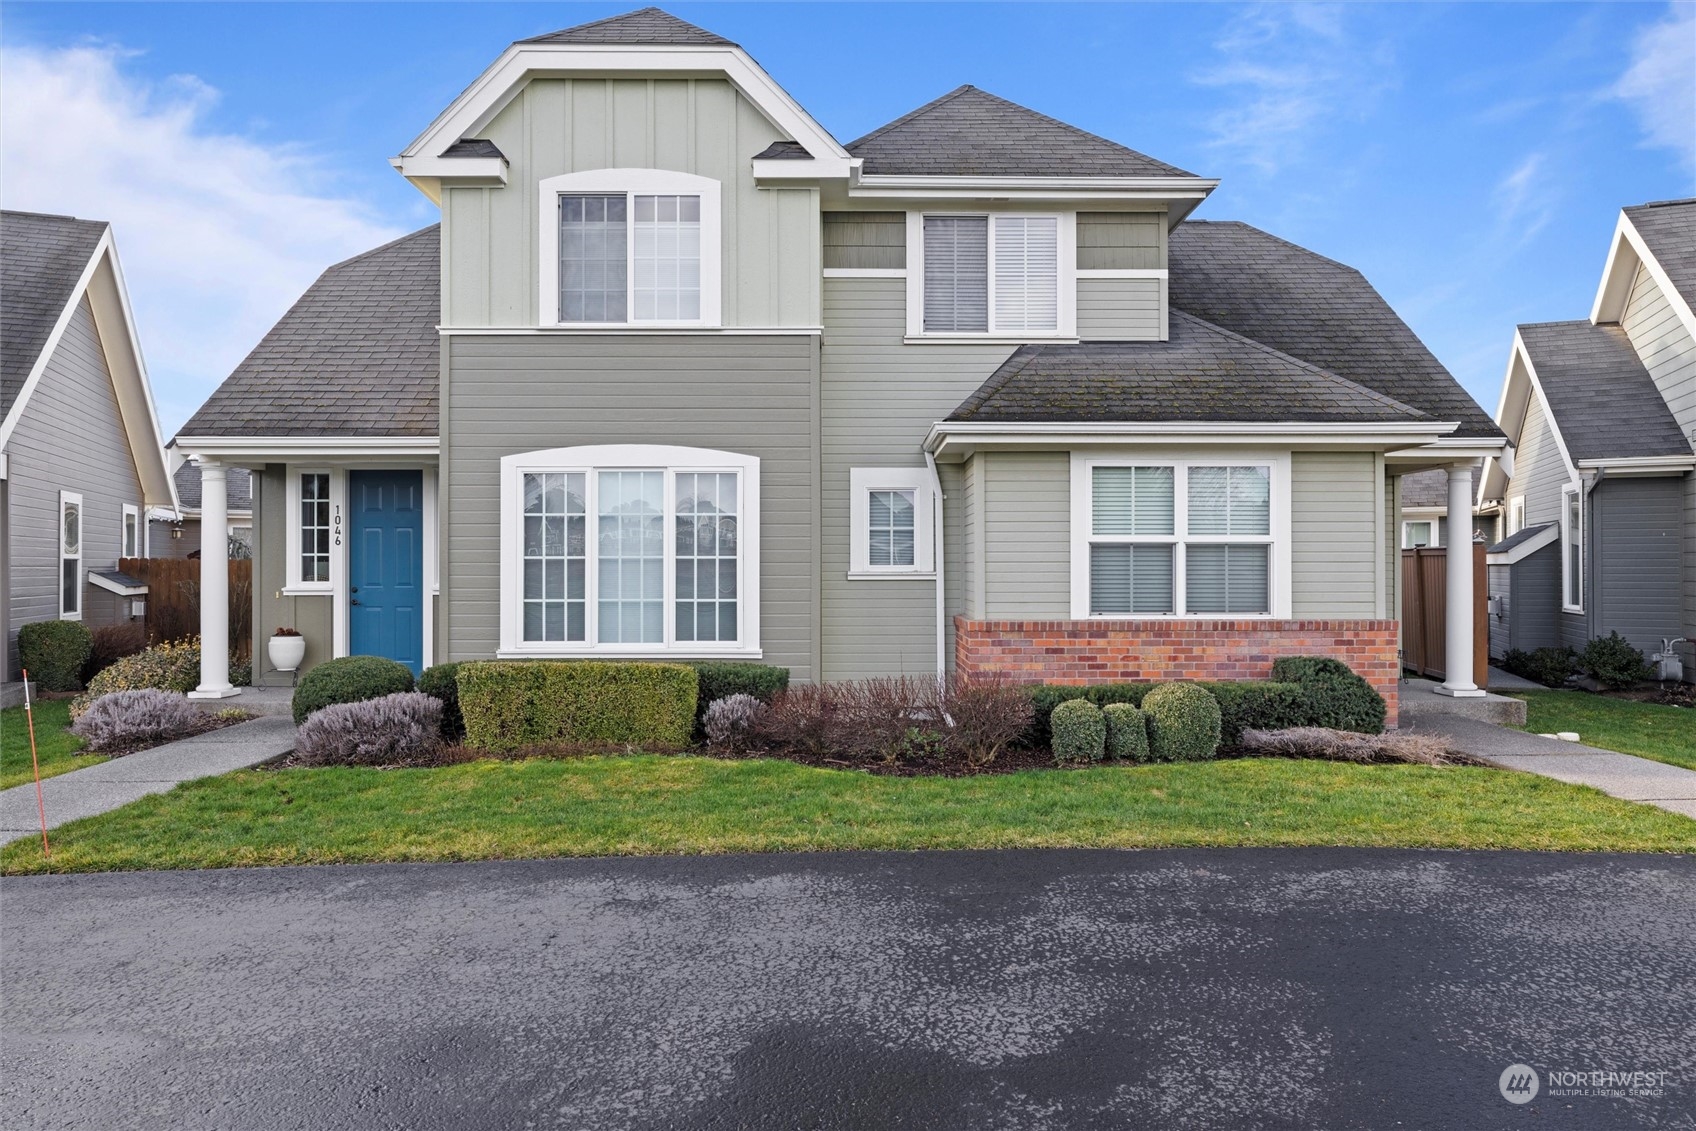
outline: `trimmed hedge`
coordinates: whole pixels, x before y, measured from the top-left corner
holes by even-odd
[[[80,688],[80,672],[92,653],[93,643],[90,631],[80,621],[48,620],[24,624],[18,631],[18,649],[21,668],[28,672],[32,684],[40,690],[50,692],[70,692]]]
[[[327,661],[313,668],[301,677],[292,699],[293,718],[298,726],[315,711],[331,705],[364,701],[414,690],[414,680],[410,669],[396,661],[376,656],[349,656]]]
[[[1074,685],[1036,684],[1027,686],[1026,690],[1031,699],[1034,712],[1031,724],[1027,729],[1023,744],[1033,750],[1052,749],[1050,717],[1055,708],[1064,702],[1081,698],[1100,707],[1113,703],[1128,703],[1134,706],[1140,705],[1143,697],[1153,685],[1146,683],[1108,683],[1082,686]]]
[[[1510,648],[1503,657],[1501,666],[1507,671],[1552,688],[1561,689],[1578,671],[1578,654],[1569,646],[1539,648],[1531,652]]]
[[[1216,755],[1221,736],[1221,712],[1217,699],[1197,683],[1176,682],[1158,685],[1144,697],[1143,710],[1147,717],[1150,757],[1154,761],[1178,762],[1208,760]]]
[[[462,663],[458,675],[459,704],[466,725],[466,745],[491,752],[506,752],[532,745],[569,743],[634,743],[676,747],[688,745],[696,722],[698,675],[693,667],[672,663],[587,661],[483,661]]]
[[[1322,657],[1289,657],[1274,661],[1272,672],[1273,680],[1293,682],[1301,685],[1307,718],[1297,725],[1316,726],[1374,734],[1383,732],[1387,715],[1387,706],[1381,695],[1366,681],[1341,661]]]
[[[1301,686],[1295,682],[1248,681],[1198,684],[1215,696],[1222,713],[1222,744],[1234,747],[1244,729],[1278,729],[1306,725],[1328,725],[1309,719],[1313,716]],[[1050,748],[1049,714],[1061,702],[1080,697],[1103,707],[1117,702],[1139,707],[1155,683],[1115,683],[1084,686],[1032,685],[1027,688],[1036,714],[1021,743],[1028,748],[1037,750]]]
[[[1102,709],[1087,699],[1073,698],[1054,707],[1051,713],[1052,751],[1057,763],[1100,762],[1104,756],[1107,737],[1107,728]]]
[[[457,677],[461,662],[445,662],[426,668],[417,679],[417,690],[438,700],[441,705],[441,733],[444,740],[457,743],[464,737],[465,727],[459,704]]]
[[[707,708],[715,701],[740,694],[748,695],[767,705],[789,686],[790,672],[788,668],[752,662],[718,661],[701,661],[688,664],[696,673],[698,682],[696,727],[698,731],[702,728]]]
[[[1150,752],[1146,717],[1140,709],[1127,703],[1112,703],[1102,709],[1106,727],[1106,753],[1109,759],[1138,762],[1150,761]]]

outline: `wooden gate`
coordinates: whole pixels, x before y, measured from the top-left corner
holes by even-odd
[[[149,644],[198,636],[200,629],[199,602],[201,562],[196,559],[126,558],[119,561],[120,571],[148,584],[145,621]],[[252,645],[252,586],[253,562],[249,559],[230,559],[229,564],[229,623],[231,654],[243,658],[251,657]]]
[[[1448,548],[1403,549],[1402,554],[1402,639],[1404,667],[1423,675],[1446,679],[1446,583],[1448,563]],[[1485,545],[1472,542],[1474,647],[1473,652],[1474,682],[1480,689],[1488,686],[1488,602]]]

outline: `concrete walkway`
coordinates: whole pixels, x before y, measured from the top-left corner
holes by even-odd
[[[42,783],[48,828],[115,809],[150,794],[167,792],[180,783],[258,765],[293,749],[295,727],[287,715],[262,717],[50,778]],[[40,827],[34,782],[0,791],[0,844],[39,834]]]
[[[1590,786],[1621,799],[1645,803],[1696,819],[1696,771],[1642,758],[1522,732],[1456,714],[1421,711],[1411,716],[1403,712],[1401,729],[1406,732],[1447,735],[1451,740],[1451,748],[1497,767],[1534,773],[1571,783]]]

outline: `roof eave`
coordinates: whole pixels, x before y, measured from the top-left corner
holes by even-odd
[[[980,448],[1031,446],[1081,446],[1174,444],[1213,446],[1257,444],[1294,448],[1318,447],[1381,450],[1439,443],[1458,427],[1458,423],[1436,421],[1243,423],[1202,421],[1049,423],[945,421],[932,424],[923,447],[934,455],[957,454],[962,456]]]

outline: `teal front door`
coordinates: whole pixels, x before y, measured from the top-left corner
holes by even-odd
[[[349,625],[351,654],[384,656],[407,665],[416,676],[422,671],[424,608],[429,596],[423,591],[423,472],[413,471],[353,471],[349,473],[350,526],[349,567]]]

